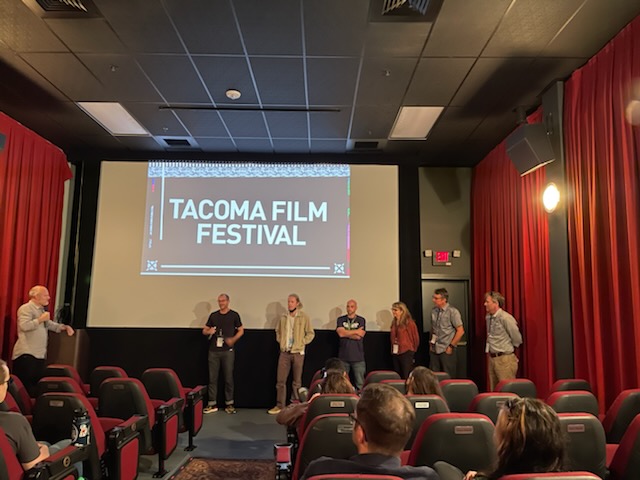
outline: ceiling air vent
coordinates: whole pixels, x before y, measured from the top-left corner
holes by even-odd
[[[189,141],[185,139],[175,138],[163,138],[163,141],[170,147],[191,147],[191,145]]]
[[[42,18],[85,18],[100,17],[101,15],[92,0],[22,0],[24,4],[28,6],[34,13]]]
[[[356,141],[354,144],[354,149],[357,150],[374,150],[378,148],[378,142],[376,141]]]
[[[369,22],[418,22],[433,23],[439,13],[443,0],[371,0],[369,12]]]
[[[398,13],[402,10],[407,10],[413,11],[425,16],[429,2],[429,0],[384,0],[382,15],[393,13]]]

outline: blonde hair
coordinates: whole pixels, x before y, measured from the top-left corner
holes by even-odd
[[[401,315],[399,321],[394,317],[393,322],[392,320],[392,325],[401,326],[406,326],[411,320],[412,322],[412,317],[410,312],[404,302],[396,302],[392,304],[392,310],[396,309],[397,310],[401,311]]]
[[[298,304],[298,307],[301,308],[303,307],[302,303],[298,294],[294,293],[292,293],[288,295],[288,298],[292,298],[291,297],[295,298]]]

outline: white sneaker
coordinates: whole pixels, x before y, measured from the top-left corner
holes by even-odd
[[[281,412],[281,408],[277,406],[276,406],[272,408],[266,412],[271,415],[276,415]]]
[[[217,406],[209,405],[203,409],[203,413],[205,414],[214,413],[218,411],[218,407]]]

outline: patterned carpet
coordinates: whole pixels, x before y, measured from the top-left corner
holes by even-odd
[[[170,480],[199,480],[203,479],[212,480],[233,480],[238,479],[267,480],[273,480],[275,476],[275,460],[256,460],[250,459],[242,460],[216,459],[200,458],[194,457],[187,460],[184,465],[180,467]]]

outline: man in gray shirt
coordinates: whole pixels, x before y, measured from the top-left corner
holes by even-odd
[[[36,386],[44,371],[48,340],[48,331],[59,333],[64,331],[71,337],[74,333],[74,329],[70,326],[60,324],[50,319],[50,312],[46,311],[50,298],[48,289],[40,284],[29,289],[30,301],[18,308],[17,314],[17,324],[18,338],[12,353],[14,374],[21,380],[31,395],[34,396]]]
[[[500,292],[490,291],[485,294],[485,308],[487,312],[487,338],[486,351],[489,356],[489,373],[490,391],[494,390],[495,386],[501,381],[516,378],[519,361],[514,350],[522,344],[522,336],[519,330],[517,322],[513,316],[503,310],[506,300]]]
[[[430,367],[434,371],[446,372],[452,378],[456,378],[457,362],[456,348],[464,333],[460,312],[448,303],[448,291],[444,288],[435,289],[432,299],[434,306],[431,315]]]

